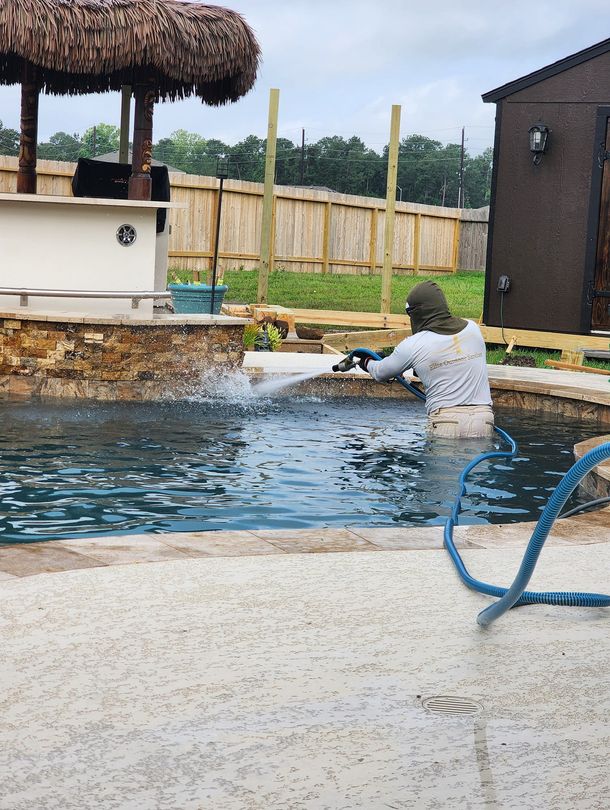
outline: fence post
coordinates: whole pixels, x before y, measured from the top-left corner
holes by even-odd
[[[420,246],[421,242],[421,214],[416,212],[415,218],[414,233],[413,256],[414,273],[416,276],[419,272],[420,266],[420,256],[421,250]]]
[[[257,303],[266,304],[268,300],[268,279],[271,261],[273,219],[273,193],[275,170],[277,128],[279,101],[279,89],[270,88],[267,138],[264,188],[261,230],[261,250],[257,296]]]
[[[388,160],[385,219],[384,236],[384,251],[382,273],[381,313],[389,313],[391,304],[392,262],[393,257],[394,225],[396,189],[401,105],[392,105],[390,140]]]
[[[452,271],[454,274],[457,270],[459,254],[459,245],[460,237],[461,221],[458,215],[455,220],[454,225],[453,241],[452,252]]]
[[[332,202],[326,202],[325,205],[324,215],[323,234],[322,257],[323,261],[322,266],[322,273],[327,274],[329,270],[329,256],[330,234],[331,210]]]
[[[371,226],[369,242],[369,271],[371,275],[374,275],[376,271],[377,261],[377,241],[378,219],[378,208],[373,208],[371,212]]]

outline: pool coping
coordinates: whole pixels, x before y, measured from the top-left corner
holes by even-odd
[[[521,394],[534,395],[542,400],[540,410],[552,411],[554,406],[544,399],[571,401],[567,406],[568,415],[576,415],[579,410],[586,411],[585,405],[596,406],[599,422],[610,422],[610,376],[553,369],[529,368],[488,364],[487,369],[494,402],[503,405],[522,407],[524,403]],[[358,368],[345,373],[325,372],[309,381],[284,389],[287,395],[293,395],[297,390],[306,393],[334,392],[342,396],[409,397],[413,396],[396,382],[378,383]],[[253,378],[288,375],[320,367],[321,358],[330,366],[333,361],[333,356],[305,353],[244,352],[243,370]],[[406,378],[415,379],[412,374],[406,373]]]
[[[160,562],[182,559],[252,556],[264,555],[425,550],[435,552],[443,550],[443,525],[422,527],[363,527],[318,529],[179,532],[175,533],[115,535],[73,539],[62,539],[0,546],[0,586],[31,576],[64,572],[81,569]],[[456,547],[462,549],[525,548],[537,523],[533,522],[457,526],[455,530]],[[569,547],[610,542],[610,507],[555,522],[546,544],[553,547]]]

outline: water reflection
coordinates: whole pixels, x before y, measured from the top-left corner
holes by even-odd
[[[192,530],[434,524],[443,522],[455,495],[458,475],[465,463],[484,448],[477,443],[427,439],[423,409],[416,401],[287,399],[265,400],[237,395],[234,399],[213,397],[189,402],[154,404],[1,402],[2,434],[0,438],[0,542],[37,540],[64,536]],[[562,472],[571,465],[573,443],[596,433],[596,428],[572,422],[557,423],[506,412],[497,416],[521,444],[521,455],[514,465],[487,463],[475,472],[468,490],[462,522],[495,522],[536,517]]]

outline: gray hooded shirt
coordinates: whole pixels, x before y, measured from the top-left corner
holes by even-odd
[[[432,282],[423,282],[412,290],[407,301],[414,334],[401,342],[389,356],[380,361],[369,361],[367,371],[376,381],[383,382],[412,370],[423,384],[426,396],[426,410],[429,415],[440,408],[492,404],[487,371],[485,342],[476,323],[451,316],[441,289]]]

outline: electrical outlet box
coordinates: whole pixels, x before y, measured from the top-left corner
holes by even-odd
[[[509,291],[511,284],[510,276],[503,275],[498,278],[497,291],[500,292],[505,293]]]

